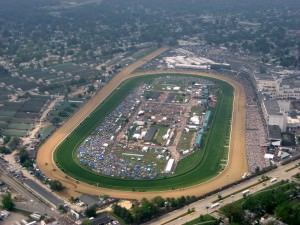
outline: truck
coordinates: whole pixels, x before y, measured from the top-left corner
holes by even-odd
[[[243,195],[247,195],[251,192],[249,191],[251,190],[247,189],[243,191],[242,192]]]
[[[210,207],[211,209],[216,208],[221,204],[217,202],[217,203],[212,204]]]
[[[277,180],[277,178],[273,178],[269,181],[272,183],[276,182]]]

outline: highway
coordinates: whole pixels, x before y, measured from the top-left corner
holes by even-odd
[[[45,213],[51,216],[57,216],[58,214],[56,211],[51,208],[45,203],[43,202],[33,194],[26,189],[22,184],[5,171],[1,169],[0,170],[0,180],[1,180],[16,191],[18,193],[28,200],[29,201],[23,202],[15,202],[15,205],[17,209],[23,210],[31,212],[36,212],[41,214],[45,214]]]
[[[258,183],[258,179],[262,176],[258,176],[242,183],[234,186],[204,199],[200,200],[185,207],[174,211],[164,215],[157,219],[153,221],[146,223],[148,225],[160,225],[165,224],[180,225],[197,218],[202,214],[210,214],[216,211],[218,207],[211,209],[210,207],[214,201],[218,200],[218,195],[224,196],[231,196],[220,201],[220,207],[224,205],[228,204],[243,198],[243,194],[241,192],[246,189],[249,189],[251,194],[261,190],[272,184],[269,180],[249,188],[252,185]],[[298,160],[283,166],[279,166],[279,167],[263,175],[274,178],[275,177],[277,178],[277,182],[281,180],[291,179],[292,176],[300,172],[298,168],[293,169],[287,172],[285,171],[291,168],[300,162],[300,160]],[[194,208],[195,212],[182,217],[179,217],[188,211],[186,210]],[[240,193],[234,194],[233,193],[239,192]]]

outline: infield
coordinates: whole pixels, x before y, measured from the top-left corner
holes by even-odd
[[[198,151],[180,161],[174,175],[168,177],[150,180],[141,180],[121,179],[100,175],[84,168],[77,163],[74,155],[74,151],[80,144],[115,107],[123,100],[134,87],[141,83],[149,82],[155,77],[163,76],[162,75],[146,75],[139,77],[129,79],[125,81],[94,110],[62,143],[58,147],[55,152],[54,158],[56,163],[61,170],[68,175],[80,181],[101,187],[124,190],[145,191],[170,190],[191,186],[207,180],[217,175],[222,170],[221,161],[224,157],[224,152],[227,152],[227,144],[230,133],[230,122],[232,113],[233,89],[231,85],[223,81],[211,78],[204,79],[213,79],[221,89],[221,93],[219,97],[219,102],[213,113],[213,119],[202,151]],[[183,74],[172,74],[172,76],[192,76]]]

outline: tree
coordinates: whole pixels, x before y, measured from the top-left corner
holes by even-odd
[[[10,136],[5,136],[3,140],[4,140],[4,144],[7,144],[10,140],[11,139]]]
[[[32,161],[31,161],[27,152],[24,148],[22,148],[19,153],[20,163],[23,166],[27,168],[31,168],[32,166]]]
[[[92,223],[89,219],[85,219],[82,223],[82,225],[92,225]]]
[[[140,224],[141,223],[149,220],[156,216],[159,212],[158,207],[157,207],[152,203],[150,202],[146,199],[142,199],[141,204],[138,206],[134,206],[132,211],[136,222]]]
[[[96,206],[90,206],[92,207],[88,207],[85,212],[85,215],[88,217],[95,217],[96,215]]]
[[[68,113],[64,110],[62,112],[61,110],[58,114],[58,116],[63,117],[68,117]]]
[[[14,208],[14,204],[10,193],[6,193],[5,195],[4,193],[2,200],[2,204],[3,208],[9,211],[12,211]]]
[[[64,190],[65,187],[63,186],[61,182],[57,180],[52,180],[54,181],[50,181],[49,183],[51,190],[59,192],[63,190]]]
[[[243,224],[244,213],[241,204],[230,204],[225,206],[224,206],[221,210],[224,215],[229,218],[229,222],[232,223],[236,223]]]
[[[276,207],[275,211],[275,215],[281,219],[281,220],[287,224],[293,225],[300,224],[300,204],[296,201],[288,201]]]
[[[21,141],[20,142],[20,138],[16,137],[13,137],[8,144],[7,144],[11,151],[12,150],[13,151],[14,150],[18,147]]]
[[[165,200],[160,196],[158,196],[152,199],[152,203],[156,205],[158,207],[163,207],[165,202]]]
[[[65,213],[67,213],[67,209],[62,205],[61,204],[58,208],[59,211],[64,214]]]
[[[130,212],[130,211],[125,208],[122,207],[116,204],[111,208],[113,209],[113,213],[124,220],[127,224],[129,224],[133,222],[133,218],[131,213]]]
[[[50,122],[55,125],[57,125],[63,121],[58,117],[53,117],[55,118],[52,118]]]
[[[0,146],[0,153],[5,154],[10,154],[11,152],[9,148],[8,150],[8,148],[4,146]]]

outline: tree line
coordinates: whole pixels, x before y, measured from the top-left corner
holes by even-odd
[[[158,196],[150,200],[143,198],[138,204],[134,204],[132,208],[129,210],[116,204],[113,207],[113,213],[120,218],[125,222],[129,224],[140,224],[148,221],[161,215],[189,204],[197,200],[196,196],[182,196],[178,198],[167,198],[165,199],[160,196]]]

